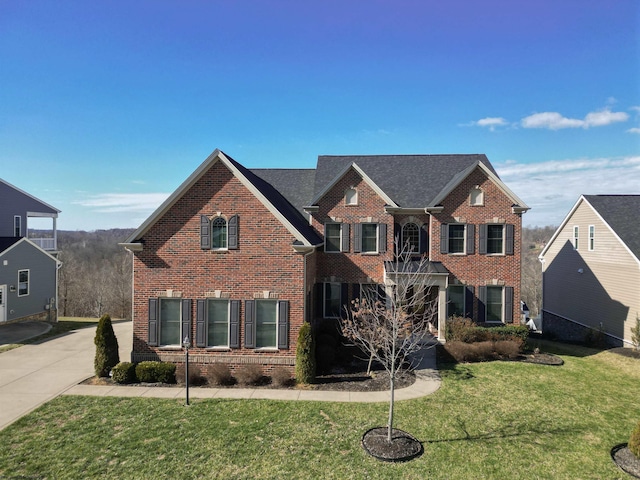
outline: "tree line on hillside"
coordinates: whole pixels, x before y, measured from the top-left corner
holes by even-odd
[[[64,263],[59,273],[59,316],[100,317],[108,312],[113,318],[130,318],[132,298],[132,255],[117,243],[125,241],[134,229],[111,229],[90,232],[78,231],[58,231],[58,239],[59,259]],[[556,229],[553,226],[545,227],[523,228],[522,241],[522,269],[521,298],[527,303],[532,316],[539,314],[542,304],[542,282],[541,265],[537,257]]]

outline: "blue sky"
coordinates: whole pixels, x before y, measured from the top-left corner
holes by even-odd
[[[640,193],[640,4],[637,0],[437,1],[173,1],[0,1],[0,177],[61,210],[58,229],[77,230],[138,226],[217,147],[248,167],[313,168],[318,154],[486,153],[507,185],[533,209],[522,217],[525,225],[557,225],[582,193]]]

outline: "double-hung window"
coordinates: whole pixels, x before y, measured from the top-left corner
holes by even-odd
[[[22,221],[21,216],[17,215],[15,216],[14,217],[14,236],[16,237],[20,237],[22,236],[21,219]]]
[[[485,305],[486,305],[486,322],[503,322],[503,287],[489,286],[487,289],[487,293]]]
[[[447,289],[448,300],[447,305],[447,317],[456,316],[465,317],[465,287],[461,285],[450,285]]]
[[[573,246],[574,250],[578,250],[579,240],[579,226],[574,226],[573,229]]]
[[[196,329],[196,347],[219,348],[240,348],[239,326],[240,301],[226,298],[209,298],[197,300]]]
[[[325,252],[349,252],[349,224],[345,223],[325,223]]]
[[[480,286],[478,291],[479,309],[479,321],[493,323],[513,323],[513,301],[514,291],[513,287],[494,285]]]
[[[30,287],[30,280],[29,282],[30,273],[28,269],[23,270],[18,270],[18,296],[25,296],[29,295]]]
[[[229,346],[229,326],[230,302],[225,299],[209,299],[207,302],[207,346],[216,347],[225,347]]]
[[[452,224],[442,224],[440,232],[440,253],[445,254],[473,254],[475,251],[475,226],[472,224],[454,223]]]
[[[245,347],[259,349],[288,348],[288,327],[289,323],[288,314],[288,302],[269,299],[257,299],[245,301]]]
[[[378,225],[374,223],[366,223],[362,225],[362,246],[361,253],[378,253]]]
[[[514,224],[481,224],[479,227],[479,253],[492,255],[513,255],[514,251]]]
[[[589,229],[589,244],[588,250],[592,252],[595,248],[595,226],[590,224]]]
[[[182,308],[181,299],[177,298],[160,298],[160,323],[160,335],[159,337],[160,345],[181,345],[183,338],[181,330]]]
[[[354,252],[367,254],[384,253],[386,252],[387,242],[387,224],[383,223],[356,223],[354,226]]]
[[[503,235],[504,225],[487,225],[487,254],[500,254],[504,253],[503,246]]]

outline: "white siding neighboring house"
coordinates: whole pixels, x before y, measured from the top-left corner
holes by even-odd
[[[589,335],[600,331],[605,334],[605,340],[612,345],[631,345],[631,329],[640,313],[640,224],[637,217],[640,212],[640,195],[582,195],[571,210],[539,256],[542,263],[543,277],[543,327],[545,332],[567,341],[583,341]]]

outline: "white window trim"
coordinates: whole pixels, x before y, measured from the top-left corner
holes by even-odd
[[[589,225],[588,230],[588,250],[590,251],[594,251],[595,249],[595,225]]]
[[[447,225],[447,253],[450,255],[456,255],[460,256],[467,255],[467,223],[451,223]],[[450,241],[451,240],[450,233],[450,226],[454,225],[452,226],[463,225],[463,245],[462,252],[450,252]]]
[[[30,295],[30,269],[22,269],[18,270],[18,280],[17,289],[18,297],[25,297]],[[22,283],[20,280],[20,274],[23,272],[27,272],[27,280],[26,284],[27,288],[27,293],[20,294],[20,284]]]
[[[327,310],[327,304],[326,285],[329,284],[336,286],[339,293],[341,293],[342,286],[340,282],[323,282],[323,318],[330,319],[336,319],[341,317],[339,316],[329,316]],[[339,298],[339,302],[343,299]]]
[[[573,227],[573,247],[577,252],[579,245],[579,227],[580,226],[576,225],[574,226]]]
[[[22,237],[22,217],[19,215],[14,215],[14,222],[13,229],[15,238],[16,237]],[[18,230],[16,236],[16,230]]]
[[[505,324],[504,320],[506,312],[505,311],[505,290],[504,286],[491,285],[487,285],[487,298],[489,294],[489,288],[494,289],[501,288],[501,320],[488,320],[488,308],[487,304],[489,302],[485,300],[485,323],[494,324],[498,325],[499,324]]]
[[[486,240],[487,254],[489,256],[505,256],[506,238],[506,229],[505,224],[492,223],[487,225],[487,236]],[[501,245],[502,247],[501,252],[494,252],[490,253],[488,252],[489,246],[489,226],[502,226],[502,236]],[[466,240],[466,227],[465,229],[465,242]],[[466,249],[466,243],[465,246]]]
[[[174,297],[159,297],[158,310],[158,347],[167,350],[171,350],[182,349],[182,340],[184,337],[184,332],[182,332],[182,321],[183,315],[182,306],[182,298]],[[161,344],[162,334],[162,300],[173,300],[178,301],[180,312],[179,320],[180,324],[179,344]]]
[[[379,255],[379,223],[375,222],[362,222],[360,244],[361,250],[360,255]],[[375,251],[364,251],[364,225],[375,225],[375,243],[376,241]]]
[[[231,325],[230,318],[231,308],[231,303],[230,299],[226,298],[213,298],[209,297],[211,298],[207,298],[206,307],[208,310],[210,301],[221,302],[227,302],[227,313],[226,317],[227,323],[227,341],[226,345],[208,345],[208,334],[209,324],[208,313],[207,316],[207,322],[206,329],[207,327],[206,349],[222,351],[230,350],[230,343]]]
[[[327,222],[324,224],[325,228],[324,227],[325,241],[325,247],[324,249],[325,253],[333,254],[342,252],[342,242],[343,232],[342,223],[331,221],[333,222]],[[326,226],[328,225],[339,225],[339,232],[338,249],[336,250],[327,250],[326,247],[326,240],[327,234],[326,236],[327,231]]]
[[[279,342],[279,329],[280,323],[278,303],[278,299],[256,299],[255,302],[256,313],[257,311],[257,306],[258,302],[271,302],[276,304],[275,314],[276,318],[275,325],[276,334],[275,339],[275,345],[273,346],[256,347],[253,351],[264,352],[279,352],[278,346]],[[258,327],[258,320],[256,315],[254,333],[255,337],[255,342],[257,345]]]

